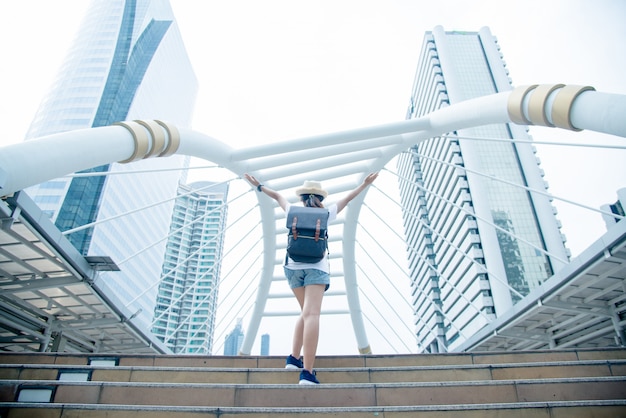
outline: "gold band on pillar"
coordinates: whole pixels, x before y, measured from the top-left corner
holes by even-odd
[[[133,121],[127,121],[117,122],[113,124],[125,127],[132,135],[134,142],[134,150],[132,155],[127,159],[118,163],[128,163],[146,158],[155,157],[166,157],[175,154],[179,147],[180,143],[180,134],[176,126],[159,120],[137,120]]]
[[[125,121],[123,122],[117,122],[112,125],[121,125],[128,130],[131,134],[133,138],[134,142],[134,150],[131,156],[127,159],[119,162],[120,163],[128,163],[137,160],[141,159],[145,156],[148,151],[150,144],[150,140],[148,136],[148,133],[144,127],[138,123],[129,121]]]
[[[569,85],[562,88],[557,94],[553,103],[552,108],[551,116],[555,126],[565,129],[576,131],[580,131],[583,130],[573,126],[571,122],[571,110],[574,100],[582,93],[586,91],[595,91],[594,87],[588,86]]]
[[[524,97],[531,91],[537,87],[537,85],[530,85],[528,86],[520,86],[514,89],[509,96],[507,104],[507,110],[509,117],[513,123],[524,125],[528,125],[532,124],[530,120],[526,118],[524,114],[523,107]]]
[[[548,97],[556,90],[565,86],[562,84],[557,84],[553,85],[540,85],[535,88],[529,100],[528,107],[528,113],[530,121],[535,125],[554,127],[555,125],[547,119],[545,110]]]
[[[165,157],[170,156],[176,153],[180,144],[180,134],[178,130],[174,125],[158,120],[154,121],[162,126],[168,134],[169,138],[167,145],[163,151],[157,156],[161,157]]]
[[[152,145],[150,149],[143,158],[149,158],[159,154],[164,150],[165,145],[166,141],[165,132],[161,126],[156,121],[150,120],[134,120],[138,123],[146,128],[149,132],[152,139]]]

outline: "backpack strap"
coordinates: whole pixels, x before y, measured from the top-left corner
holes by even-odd
[[[291,232],[292,230],[293,239],[296,240],[297,238],[298,233],[297,232],[297,218],[298,217],[294,216],[292,221]],[[318,232],[319,230],[319,220],[318,222]],[[319,234],[319,233],[320,232],[316,233]]]
[[[315,237],[315,241],[318,242],[319,240],[321,224],[321,221],[318,217],[316,224]]]

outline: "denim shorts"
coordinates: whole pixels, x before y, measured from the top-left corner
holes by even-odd
[[[322,270],[314,269],[303,269],[295,270],[284,268],[284,271],[288,281],[289,285],[292,289],[309,285],[322,284],[326,285],[325,290],[328,290],[330,283],[330,275]]]

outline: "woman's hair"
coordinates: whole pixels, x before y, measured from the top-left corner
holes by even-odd
[[[306,207],[309,207],[324,208],[324,206],[322,202],[324,198],[323,196],[314,194],[304,194],[300,196],[302,201]]]

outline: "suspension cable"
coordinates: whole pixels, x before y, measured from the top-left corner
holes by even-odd
[[[488,178],[494,181],[504,183],[511,186],[525,190],[531,193],[539,194],[549,198],[559,200],[591,211],[621,219],[625,219],[626,216],[621,215],[595,208],[563,198],[555,196],[547,192],[522,185],[516,183],[474,170],[469,169],[462,165],[451,163],[438,159],[420,154],[417,152],[412,150],[410,151],[405,151],[418,157],[448,166],[454,168],[460,168],[465,171]]]
[[[134,174],[153,173],[157,173],[173,171],[187,171],[201,169],[206,169],[225,168],[218,165],[207,165],[205,166],[182,167],[170,168],[160,168],[136,170],[120,171],[106,172],[78,172],[65,175],[59,178],[71,178],[94,177],[102,176],[121,175]]]
[[[379,287],[374,282],[366,271],[358,264],[359,269],[376,290],[379,295],[381,296],[387,305],[401,322],[408,331],[412,334],[411,330],[403,319],[399,315],[396,309],[390,303],[386,297],[382,293]],[[370,260],[374,261],[375,265],[385,278],[387,282],[391,284],[396,290],[408,307],[411,308],[411,306],[406,299],[406,297],[402,295],[392,282],[388,276],[380,269],[379,265],[359,241],[360,247],[369,258]],[[380,313],[376,306],[376,304],[372,303],[368,296],[360,289],[360,293],[364,295],[384,320],[392,331],[402,340],[393,327],[389,323],[386,317]],[[421,318],[419,318],[420,322]]]
[[[469,136],[446,135],[441,135],[440,138],[453,139],[463,139],[481,141],[503,142],[510,143],[517,143],[533,145],[546,145],[563,146],[584,147],[604,149],[622,149],[626,150],[626,145],[597,144],[583,143],[560,142],[536,140],[533,139],[529,140],[520,139],[502,138],[473,137]]]
[[[402,211],[410,216],[417,222],[424,227],[429,229],[432,233],[438,237],[451,247],[456,252],[477,266],[484,269],[485,266],[454,245],[449,239],[438,231],[430,229],[429,225],[427,224],[414,213],[402,210]],[[488,272],[490,276],[500,283],[506,286],[512,292],[521,298],[525,297],[521,293],[514,288],[504,279],[492,272]],[[401,209],[405,209],[399,203],[392,199],[392,202],[399,206]],[[382,194],[388,197],[386,193],[375,186]],[[399,178],[401,177],[396,173],[394,173]]]
[[[455,285],[448,280],[445,275],[440,272],[438,268],[434,266],[425,258],[411,245],[408,242],[407,245],[410,251],[421,259],[427,267],[435,272],[437,276],[441,278],[448,283],[451,287],[462,299],[466,301],[469,306],[475,309],[477,313],[489,321],[491,320],[487,314],[477,307],[473,305],[461,290],[457,289]],[[459,328],[455,326],[453,321],[435,304],[434,305],[436,310],[440,312],[461,335],[464,335]],[[406,181],[415,186],[415,183],[409,181],[396,173],[397,177]],[[422,294],[426,297],[425,292],[421,289],[416,287]],[[512,289],[515,293],[520,294],[516,290]],[[404,213],[410,213],[409,211]],[[460,208],[456,205],[457,208]]]
[[[162,312],[159,316],[153,319],[153,323],[161,318],[164,314],[168,312],[173,308],[174,304],[172,303],[169,307]],[[180,295],[174,302],[178,302],[191,290],[191,286],[187,290]],[[218,235],[224,234],[226,230],[233,226],[231,225],[221,230]],[[229,253],[234,250],[235,246],[233,248],[222,256],[222,259],[228,256]],[[238,220],[242,219],[245,216],[251,212],[253,208],[242,215]],[[161,283],[162,279],[157,282],[157,285]],[[217,266],[215,265],[209,270],[212,270]],[[240,241],[241,242],[246,237],[242,237]],[[197,282],[194,281],[191,285],[193,285]],[[202,248],[204,247],[199,247]],[[200,279],[195,279],[198,280]]]
[[[360,293],[370,304],[373,308],[383,320],[387,325],[390,330],[396,335],[401,342],[404,347],[409,351],[410,351],[409,347],[406,344],[403,339],[398,333],[396,329],[390,324],[388,318],[382,314],[378,307],[369,297],[366,293],[361,291]],[[371,278],[367,274],[362,268],[358,267],[368,279],[368,281],[372,282]],[[376,325],[372,324],[379,334],[382,334]],[[386,336],[384,336],[385,340],[393,347],[389,341]],[[379,294],[382,295],[379,290]],[[379,288],[375,287],[377,290]]]
[[[141,254],[149,249],[170,238],[186,228],[186,227],[204,219],[215,212],[220,210],[225,207],[229,207],[233,202],[244,196],[245,196],[246,192],[237,197],[232,199],[228,202],[221,205],[202,215],[188,223],[181,226],[181,227],[170,232],[164,237],[157,240],[153,243],[145,247],[117,263],[119,266],[127,262],[131,259]]]
[[[398,177],[413,187],[415,187],[441,200],[442,202],[447,203],[455,207],[461,211],[482,221],[501,232],[517,240],[526,244],[536,250],[549,257],[551,257],[568,265],[568,261],[564,260],[557,256],[551,254],[544,249],[530,242],[523,238],[518,236],[511,232],[476,214],[472,211],[470,211],[431,191],[422,186],[419,185],[409,179],[399,176]]]
[[[236,287],[242,282],[246,275],[258,260],[260,256],[260,252],[255,259],[250,263],[246,271],[242,274],[237,282],[232,286],[230,290],[226,295],[221,297],[222,300],[216,306],[216,312]],[[220,286],[227,281],[230,276],[235,270],[231,269],[225,276],[221,278],[220,282]],[[217,291],[217,287],[215,287],[199,302],[204,302],[208,299],[213,296],[213,293]],[[255,244],[250,247],[243,257],[245,259],[250,252],[255,248],[257,243],[260,242],[260,238]],[[181,326],[188,321],[191,317],[192,312],[186,318],[181,321]],[[238,247],[243,241],[243,237],[233,248]],[[180,330],[180,325],[177,329],[172,332],[172,336],[173,335]],[[251,280],[246,287],[246,289],[249,289],[253,280]],[[221,258],[223,259],[231,253],[229,251],[230,253]],[[156,322],[156,318],[153,322],[153,326]],[[164,341],[169,341],[170,339],[169,337]],[[195,333],[190,336],[192,337],[195,336]],[[232,310],[232,308],[235,304],[230,306]],[[207,319],[204,323],[208,322],[208,317]],[[191,286],[192,286],[196,283],[194,282]],[[196,333],[200,331],[199,328]],[[231,310],[229,309],[226,314]]]
[[[395,258],[391,256],[388,252],[375,238],[366,228],[361,228],[377,245],[379,249],[383,251],[388,258],[405,274],[406,278],[410,280],[410,277],[402,266],[399,265]],[[359,245],[365,252],[369,256],[370,260],[374,261],[375,266],[383,273],[387,280],[393,287],[400,296],[402,296],[402,292],[398,289],[395,283],[380,269],[379,264],[375,262],[374,258],[370,255],[362,244],[358,240],[357,242]],[[405,298],[403,296],[403,300],[408,304],[406,305],[411,306]],[[396,231],[391,231],[394,233]]]
[[[374,329],[380,337],[382,337],[385,342],[387,342],[388,345],[393,348],[397,355],[398,351],[390,341],[385,334],[381,333],[372,320],[367,314],[368,313],[364,312],[362,314],[365,319],[372,325]],[[407,348],[410,353],[411,350]],[[407,346],[404,343],[405,347]]]
[[[161,276],[158,281],[154,283],[139,294],[126,305],[126,307],[133,303],[140,297],[146,294],[148,291],[161,284],[164,279],[170,276],[170,274],[177,272],[180,267],[186,262],[190,259],[206,246],[214,241],[218,238],[225,235],[225,233],[228,229],[233,227],[237,222],[250,212],[250,210],[234,222],[218,231],[215,237],[211,238],[205,245],[200,247],[194,252],[188,255],[188,257],[183,260],[178,262],[177,265],[166,274]],[[164,240],[175,234],[173,232],[163,239]],[[124,262],[128,261],[130,257],[126,258],[128,259],[123,260]],[[205,214],[200,217],[208,216]],[[194,222],[192,220],[191,224]],[[225,205],[219,206],[221,207]],[[181,229],[185,227],[183,226]]]
[[[220,183],[210,185],[181,194],[157,202],[122,213],[113,216],[108,218],[97,221],[91,222],[75,228],[67,230],[62,232],[62,235],[67,235],[98,225],[109,222],[113,220],[121,218],[125,216],[140,212],[144,210],[158,206],[175,200],[181,197],[188,196],[208,188],[213,188],[214,186],[226,183],[236,179],[231,179]]]
[[[411,252],[415,254],[423,261],[424,261],[426,266],[437,274],[437,276],[442,278],[448,282],[455,291],[460,294],[461,298],[465,298],[462,292],[457,289],[454,285],[445,279],[445,278],[438,269],[430,264],[413,246],[408,243],[406,244]],[[437,304],[433,304],[434,310],[440,313],[443,317],[449,321],[450,326],[454,328],[459,334],[463,335],[463,333]],[[489,320],[488,316],[478,308],[470,304],[477,312],[479,314],[483,316],[488,320]],[[421,293],[423,297],[428,298],[428,296],[424,289],[422,289],[417,286],[415,288]],[[469,300],[465,299],[467,300],[469,304]]]
[[[243,317],[248,314],[253,307],[253,303],[250,303],[250,301],[255,294],[254,292],[251,292],[247,299],[241,304],[241,308],[235,313],[237,313],[236,317]],[[223,342],[222,344],[216,347],[217,348],[223,348],[224,344]],[[243,312],[243,307],[244,307],[247,306],[246,310],[244,311]],[[224,333],[223,331],[219,336],[221,337]],[[225,331],[226,333],[226,327],[225,329],[224,327]]]

